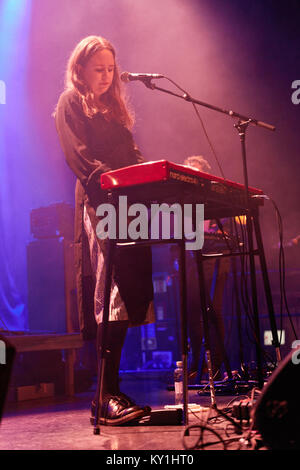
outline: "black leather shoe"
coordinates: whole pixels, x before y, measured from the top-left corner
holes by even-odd
[[[133,422],[138,420],[142,417],[150,414],[152,408],[148,407],[141,408],[137,405],[126,395],[120,392],[119,394],[113,396],[109,395],[105,397],[99,411],[99,416],[98,423],[105,425],[122,425],[126,423]],[[91,424],[94,425],[95,419],[95,413],[96,405],[93,400],[91,407],[91,413],[92,415],[90,419]]]
[[[118,394],[121,398],[127,402],[128,406],[137,406],[137,405],[129,396],[124,393],[120,391],[119,390]],[[151,412],[151,407],[149,406],[142,406],[144,407],[140,407],[148,414],[152,413]]]

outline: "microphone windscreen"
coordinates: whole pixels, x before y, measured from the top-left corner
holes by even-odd
[[[130,82],[129,81],[129,73],[127,72],[122,72],[120,76],[121,81],[125,82],[126,83]]]

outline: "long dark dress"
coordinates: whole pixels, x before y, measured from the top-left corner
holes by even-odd
[[[97,222],[96,212],[98,205],[106,201],[106,195],[100,186],[101,173],[105,172],[145,161],[136,146],[129,130],[117,122],[106,120],[100,112],[90,118],[84,114],[80,100],[75,90],[65,90],[59,99],[56,111],[56,126],[62,148],[68,164],[77,178],[75,193],[75,263],[80,329],[85,339],[94,337],[96,329],[95,314],[95,273],[92,268],[91,254],[84,219],[88,214],[88,219],[99,248],[97,256],[102,252],[104,259],[104,267],[107,242],[101,241],[95,236]],[[145,248],[118,249],[115,259],[113,275],[113,281],[118,290],[127,312],[130,325],[139,325],[146,321],[146,317],[151,309],[153,297],[151,251]]]

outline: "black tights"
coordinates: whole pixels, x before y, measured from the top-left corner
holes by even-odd
[[[98,364],[101,356],[100,353],[103,339],[105,340],[106,351],[107,351],[102,385],[103,395],[115,395],[119,393],[119,370],[122,350],[126,336],[128,325],[128,321],[112,321],[107,323],[105,338],[103,338],[103,324],[101,322],[98,326],[97,333],[97,354]]]

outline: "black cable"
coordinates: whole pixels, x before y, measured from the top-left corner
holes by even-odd
[[[198,118],[201,124],[203,131],[211,149],[219,169],[222,176],[225,180],[225,176],[219,160],[213,145],[209,137],[202,119],[197,108],[196,104],[193,102],[191,102]],[[167,77],[164,77],[180,90],[187,96],[189,96],[189,94],[181,87],[175,82],[171,79]]]
[[[249,301],[248,289],[247,280],[247,271],[246,267],[247,263],[246,256],[246,239],[242,222],[240,217],[238,217],[241,236],[241,244],[238,244],[240,263],[240,287],[241,299],[245,314],[247,319],[249,320],[252,331],[254,332],[254,326],[252,323],[251,312],[249,314],[249,309],[251,310],[251,305]],[[240,239],[238,232],[237,223],[235,218],[234,221],[234,225],[237,239]],[[252,342],[250,338],[247,333],[248,339]],[[246,332],[248,331],[246,328]]]
[[[191,425],[187,427],[184,431],[183,438],[183,445],[186,450],[202,450],[206,447],[208,447],[222,443],[223,447],[223,451],[227,449],[226,443],[219,433],[212,428],[205,425],[195,424],[197,425]],[[200,432],[198,439],[195,444],[192,445],[192,447],[189,446],[184,438],[188,436],[189,438],[191,431],[196,430]],[[209,441],[204,443],[204,432],[206,431],[214,435],[219,440],[213,442]]]
[[[215,446],[219,444],[223,445],[223,450],[227,450],[229,444],[238,441],[240,441],[244,433],[243,424],[237,422],[228,415],[233,410],[230,408],[220,410],[215,406],[209,409],[216,411],[217,416],[207,417],[206,421],[197,424],[193,424],[185,428],[183,435],[183,445],[186,450],[203,450],[208,447]],[[199,433],[197,440],[193,442],[193,445],[188,445],[186,438],[188,437],[191,441],[191,432],[195,431],[196,429]],[[214,420],[214,424],[226,422],[226,427],[216,430],[207,424]],[[204,437],[205,433],[211,433],[218,439],[214,441],[205,441]],[[229,426],[232,426],[232,433],[237,434],[237,437],[231,437],[228,433]],[[223,431],[228,439],[224,439],[221,435],[219,431]],[[249,432],[248,423],[247,425],[247,432]]]
[[[260,339],[256,337],[256,333],[254,325],[253,312],[249,296],[248,289],[248,277],[247,273],[248,265],[248,257],[246,254],[247,250],[246,241],[246,228],[242,222],[240,216],[238,216],[241,238],[242,249],[240,249],[240,245],[238,244],[240,254],[241,270],[241,281],[240,285],[241,299],[244,310],[246,317],[246,322],[245,326],[247,338],[251,344],[257,344],[260,348],[265,360],[271,362],[275,368],[275,365],[273,358],[265,350],[260,343]],[[236,238],[239,239],[239,237],[236,219],[234,219],[234,226],[236,234]],[[252,334],[252,338],[249,334],[249,331],[247,325],[250,327]]]
[[[193,107],[201,124],[203,131],[209,144],[216,161],[219,168],[221,174],[224,179],[225,179],[225,176],[221,166],[215,150],[211,141],[209,137],[205,127],[202,119],[200,115],[196,105],[192,102]]]
[[[281,307],[281,323],[282,325],[283,305],[284,304],[290,323],[292,329],[296,340],[299,339],[298,338],[291,316],[288,304],[286,293],[286,275],[285,258],[283,242],[283,227],[282,218],[279,210],[274,200],[270,197],[266,195],[261,195],[252,197],[260,197],[265,199],[271,202],[274,208],[277,217],[279,236],[279,273],[280,291],[281,299],[280,303]]]
[[[247,249],[246,240],[246,228],[242,222],[240,216],[238,217],[243,249],[240,250],[241,270],[241,298],[245,313],[246,317],[246,334],[248,339],[251,344],[255,344],[259,346],[266,360],[273,362],[273,358],[261,347],[260,340],[256,335],[255,326],[254,328],[253,312],[251,304],[249,297],[248,288],[248,277],[247,273],[248,269],[248,257],[246,254]],[[238,232],[236,220],[234,219],[235,230],[238,238]],[[249,325],[252,333],[252,337],[249,335],[249,331],[247,325]],[[254,342],[252,338],[254,336]]]

